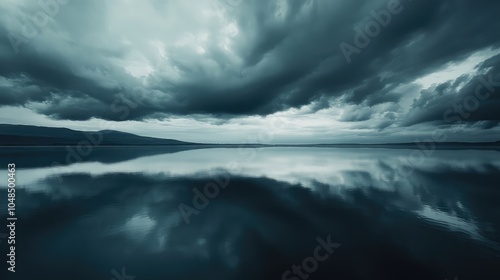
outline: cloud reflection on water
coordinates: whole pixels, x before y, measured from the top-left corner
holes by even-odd
[[[19,195],[26,226],[21,232],[26,242],[35,249],[28,254],[33,257],[43,253],[42,239],[60,250],[51,251],[49,259],[84,259],[100,260],[95,266],[121,267],[128,263],[127,269],[144,279],[154,271],[165,277],[187,276],[195,278],[209,275],[223,279],[265,279],[279,277],[286,268],[309,254],[317,236],[332,234],[334,241],[344,244],[327,268],[320,269],[316,277],[336,275],[342,278],[362,278],[377,275],[392,279],[399,271],[378,271],[377,260],[394,262],[419,270],[415,277],[434,277],[449,269],[463,270],[461,274],[473,273],[461,263],[473,256],[480,267],[491,270],[491,255],[499,255],[499,225],[496,218],[499,212],[498,200],[500,193],[496,182],[500,182],[500,159],[495,151],[438,151],[415,170],[410,178],[401,177],[397,171],[399,159],[409,154],[409,150],[313,148],[263,148],[257,150],[255,159],[247,161],[244,153],[236,149],[207,149],[146,156],[115,163],[84,162],[56,169],[42,167],[26,168],[18,167]],[[218,173],[225,172],[228,162],[239,162],[240,169],[231,171],[230,184],[186,226],[178,210],[179,203],[192,203],[193,188],[201,188]],[[85,255],[67,256],[67,246]],[[468,254],[467,258],[453,252],[459,247]],[[64,180],[60,183],[55,173],[59,171]],[[156,258],[164,260],[168,265],[161,265]],[[38,238],[31,236],[31,232],[40,233]],[[72,242],[79,239],[79,245]]]

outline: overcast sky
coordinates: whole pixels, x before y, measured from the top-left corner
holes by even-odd
[[[440,0],[367,0],[363,1],[341,0],[86,0],[0,0],[0,123],[64,127],[80,130],[112,129],[150,136],[200,142],[225,143],[257,142],[270,143],[345,143],[402,142],[428,140],[434,130],[443,132],[448,141],[500,141],[500,1]]]

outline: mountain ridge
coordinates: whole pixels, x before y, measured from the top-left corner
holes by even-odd
[[[135,134],[112,130],[90,131],[79,131],[66,128],[23,125],[0,124],[0,145],[5,146],[49,146],[72,145],[76,145],[80,144],[84,141],[90,142],[95,145],[111,146],[138,145],[194,145],[197,143],[186,142],[172,139],[168,139],[140,136]]]

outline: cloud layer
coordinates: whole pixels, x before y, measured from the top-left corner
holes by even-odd
[[[401,133],[409,126],[421,126],[446,129],[452,127],[473,131],[497,128],[500,118],[498,113],[500,74],[499,2],[491,0],[478,3],[462,0],[425,1],[396,0],[364,1],[292,0],[254,1],[199,0],[195,3],[182,1],[56,1],[44,0],[39,3],[35,1],[5,1],[1,3],[0,28],[0,109],[9,107],[24,108],[54,120],[68,121],[86,121],[94,119],[147,122],[186,118],[218,125],[235,120],[248,120],[255,116],[265,117],[280,115],[292,120],[301,115],[307,115],[316,123],[330,119],[353,130],[369,130],[373,132],[397,128]],[[357,51],[346,55],[341,44],[353,46]],[[479,96],[476,92],[478,85],[483,85]],[[465,108],[458,111],[456,104]]]

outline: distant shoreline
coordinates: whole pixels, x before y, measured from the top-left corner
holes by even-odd
[[[14,125],[0,124],[0,147],[4,148],[11,147],[34,147],[45,148],[89,146],[94,148],[99,147],[166,147],[189,148],[239,148],[292,147],[320,147],[343,148],[381,148],[406,149],[500,149],[500,141],[492,142],[425,142],[364,144],[358,143],[341,143],[333,144],[329,143],[313,144],[263,144],[259,143],[231,144],[201,143],[188,142],[172,139],[168,139],[148,137],[117,131],[110,130],[96,131],[79,131],[63,128],[40,127],[34,126]]]
[[[98,145],[92,147],[94,148],[295,148],[375,148],[398,149],[422,149],[417,145],[422,145],[422,143],[397,143],[395,144],[275,144],[277,145],[269,144],[150,144],[139,144],[133,145],[127,144],[105,145]],[[500,143],[496,142],[480,143],[459,143],[451,142],[449,143],[432,143],[435,145],[433,149],[444,150],[458,150],[473,149],[496,150],[500,150]],[[56,144],[54,145],[0,145],[0,148],[54,148],[77,147],[80,145],[76,144]],[[428,148],[430,143],[424,143]]]

